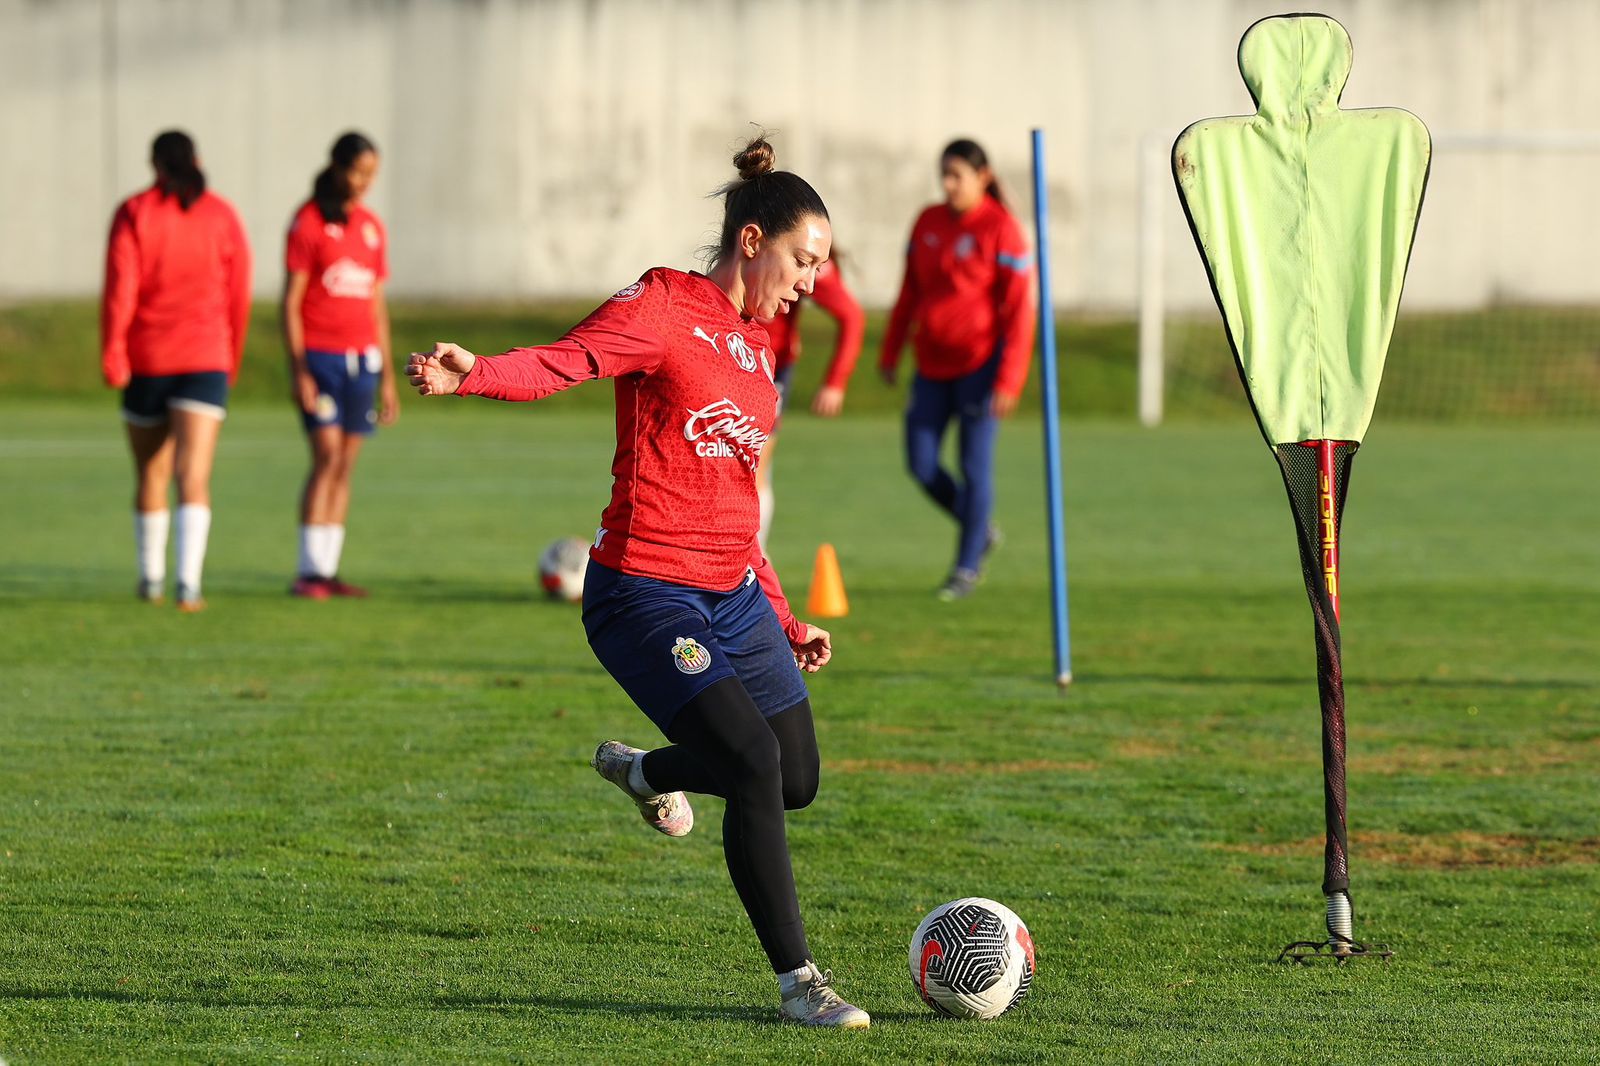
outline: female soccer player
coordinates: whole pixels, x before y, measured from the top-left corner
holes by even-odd
[[[646,753],[611,740],[598,747],[592,765],[633,799],[653,828],[680,837],[693,826],[685,790],[725,798],[723,841],[730,876],[779,980],[782,1018],[816,1026],[866,1028],[870,1018],[831,989],[831,976],[814,965],[802,923],[786,840],[785,810],[808,806],[817,789],[819,758],[803,672],[817,670],[831,658],[830,634],[793,618],[771,566],[757,547],[758,512],[753,473],[777,415],[778,397],[764,323],[813,290],[816,273],[831,251],[827,209],[810,185],[794,174],[774,170],[771,145],[759,137],[734,158],[740,177],[723,188],[725,212],[718,253],[708,275],[656,267],[622,290],[556,343],[482,358],[448,342],[410,358],[407,376],[422,395],[479,395],[508,400],[535,400],[589,379],[615,378],[618,447],[612,466],[614,493],[595,537],[584,587],[583,624],[598,660],[673,744]]]
[[[838,328],[833,354],[822,385],[813,398],[811,412],[823,417],[835,417],[842,411],[847,384],[860,352],[865,326],[865,316],[859,304],[844,283],[837,256],[817,269],[814,290],[808,298],[836,320]],[[794,365],[800,356],[799,315],[807,301],[803,300],[766,325],[775,362],[775,378],[780,398],[780,413],[786,402]],[[775,503],[771,482],[772,457],[776,438],[775,432],[763,450],[757,472],[757,488],[760,507],[759,544],[765,549]]]
[[[925,208],[914,225],[908,247],[904,280],[883,341],[879,370],[891,385],[907,334],[912,336],[917,364],[905,424],[907,462],[913,476],[938,505],[954,517],[960,526],[955,565],[938,595],[944,600],[960,599],[970,594],[979,580],[982,561],[1000,537],[990,518],[993,502],[992,466],[998,421],[1013,410],[1026,379],[1033,341],[1031,254],[981,147],[971,140],[955,140],[941,154],[941,168],[945,202]],[[952,417],[959,422],[960,483],[938,461],[942,439]]]
[[[301,411],[311,447],[311,469],[302,494],[298,576],[291,594],[312,599],[367,595],[364,589],[339,579],[352,472],[366,436],[398,418],[399,401],[390,355],[389,319],[383,289],[387,275],[386,234],[380,219],[362,202],[378,172],[379,156],[370,139],[351,131],[334,142],[329,163],[316,176],[311,197],[295,214],[287,239],[283,330],[293,378],[293,398]]]
[[[101,364],[106,385],[123,390],[122,412],[136,469],[135,530],[139,569],[138,595],[154,604],[163,600],[170,519],[168,494],[175,471],[178,483],[176,603],[182,612],[202,610],[201,579],[211,520],[209,483],[219,431],[242,355],[249,315],[251,255],[244,229],[232,205],[207,189],[190,136],[167,130],[153,141],[154,186],[124,201],[116,210],[109,237],[101,315]]]

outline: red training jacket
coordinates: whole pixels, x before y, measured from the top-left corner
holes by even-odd
[[[250,304],[251,254],[245,231],[232,205],[207,190],[184,211],[176,197],[155,186],[124,200],[115,213],[109,234],[101,314],[101,366],[106,383],[121,388],[131,375],[156,376],[225,370],[231,383],[237,376],[247,328]]]
[[[1016,221],[999,201],[986,195],[980,204],[961,216],[942,203],[925,209],[915,223],[908,247],[904,280],[883,341],[879,366],[889,372],[897,366],[908,333],[913,341],[919,374],[931,380],[950,380],[976,371],[998,352],[1001,359],[994,391],[1014,397],[1021,392],[1027,376],[1033,343],[1034,309],[1031,286],[1032,254]]]

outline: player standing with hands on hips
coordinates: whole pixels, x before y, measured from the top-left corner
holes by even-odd
[[[178,130],[161,133],[151,146],[155,185],[123,202],[115,214],[109,236],[101,317],[103,376],[108,386],[123,390],[122,411],[136,468],[135,528],[141,599],[158,603],[163,599],[170,514],[167,495],[175,473],[178,484],[176,603],[181,612],[202,610],[201,580],[211,521],[209,482],[229,391],[238,373],[249,317],[251,254],[243,227],[232,205],[208,190],[191,138]]]
[[[982,147],[965,139],[951,142],[941,155],[941,178],[946,200],[925,209],[914,224],[908,248],[903,284],[883,340],[879,371],[892,385],[904,342],[911,337],[917,365],[905,419],[906,457],[912,475],[934,501],[959,523],[956,561],[938,596],[946,601],[965,598],[979,582],[983,560],[1000,538],[990,519],[994,500],[993,459],[999,419],[1009,416],[1025,383],[1033,344],[1032,255],[1015,218],[1010,214]],[[952,417],[959,426],[960,482],[941,466],[940,443]]]
[[[366,591],[339,578],[352,472],[366,437],[398,418],[399,400],[390,354],[389,320],[383,286],[387,273],[387,237],[381,221],[362,201],[379,171],[377,148],[363,135],[349,131],[334,142],[328,163],[315,179],[312,196],[296,213],[287,237],[283,329],[292,377],[293,399],[301,411],[313,462],[302,494],[298,576],[291,588],[292,595],[318,600],[336,596],[366,596]]]
[[[612,464],[613,494],[596,535],[584,586],[583,621],[595,656],[672,744],[646,752],[610,740],[599,746],[592,765],[633,799],[651,826],[673,837],[688,833],[694,819],[684,791],[725,798],[723,841],[730,876],[779,981],[781,1018],[819,1027],[866,1028],[870,1017],[840,998],[812,958],[800,913],[786,838],[785,810],[806,807],[816,795],[820,760],[803,672],[817,671],[832,657],[829,633],[794,618],[771,566],[757,546],[758,506],[754,472],[777,415],[778,395],[764,322],[786,312],[814,286],[817,271],[830,255],[832,236],[826,207],[811,186],[793,173],[775,171],[772,146],[758,137],[734,158],[740,177],[722,188],[725,212],[717,255],[707,275],[656,267],[619,292],[556,343],[480,358],[448,342],[410,358],[407,377],[423,396],[454,394],[532,401],[590,379],[615,378],[618,447]]]

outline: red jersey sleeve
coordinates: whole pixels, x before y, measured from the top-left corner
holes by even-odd
[[[836,265],[818,273],[814,290],[811,296],[815,303],[837,321],[839,330],[833,355],[824,379],[824,386],[842,389],[846,386],[859,357],[865,330],[865,316],[859,304],[844,283]]]
[[[117,388],[126,383],[131,371],[127,347],[127,334],[136,310],[140,278],[138,245],[128,204],[123,203],[114,216],[108,241],[101,312],[101,360],[103,377],[107,384]]]
[[[650,372],[662,361],[667,345],[655,328],[670,307],[670,288],[653,271],[608,300],[553,345],[512,349],[499,355],[479,358],[458,389],[458,395],[479,395],[502,400],[529,401],[543,398],[587,380]]]
[[[290,273],[309,273],[314,269],[317,240],[321,231],[320,216],[314,207],[297,213],[291,224],[286,241],[285,260],[286,271]]]
[[[1002,218],[996,252],[995,302],[1001,354],[994,391],[1013,397],[1019,395],[1026,381],[1031,360],[1035,326],[1032,288],[1033,260],[1032,254],[1015,219],[1008,212]]]
[[[920,216],[908,240],[902,286],[890,317],[882,343],[879,368],[886,372],[892,372],[897,365],[912,322],[915,317],[920,299],[913,267],[912,256],[921,228]]]
[[[228,240],[228,288],[230,337],[232,361],[229,379],[230,385],[236,381],[242,360],[249,319],[251,300],[252,257],[247,235],[236,211],[229,205],[225,205]]]
[[[804,641],[807,626],[793,615],[776,573],[770,562],[757,545],[751,565],[763,591],[771,603],[786,636],[792,647],[798,648]]]

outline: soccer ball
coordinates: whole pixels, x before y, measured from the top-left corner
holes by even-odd
[[[540,556],[538,566],[541,585],[551,598],[573,602],[581,601],[588,558],[588,542],[579,538],[567,537],[556,540],[547,547]]]
[[[910,941],[909,962],[911,975],[921,998],[938,1013],[951,1017],[986,1020],[996,1018],[1010,1010],[1027,994],[1034,973],[1035,955],[1032,939],[1021,919],[1005,906],[984,897],[958,899],[935,908],[922,920]]]

